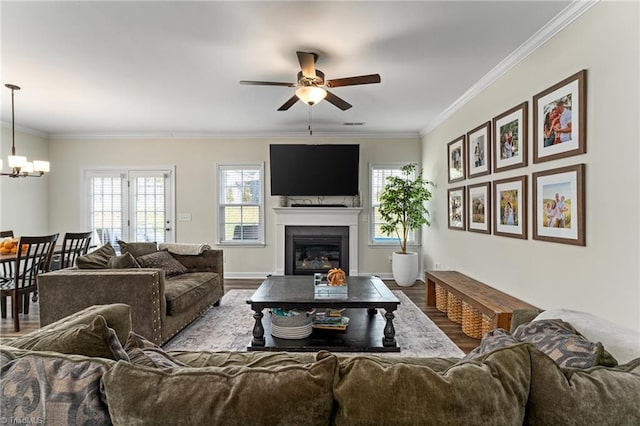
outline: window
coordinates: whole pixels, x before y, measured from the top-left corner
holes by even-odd
[[[101,245],[108,242],[117,247],[117,240],[136,241],[154,241],[159,243],[173,241],[172,213],[173,209],[172,191],[173,183],[171,170],[155,170],[151,171],[131,170],[97,171],[91,170],[85,172],[85,184],[88,188],[85,215],[89,227],[94,233],[94,243]]]
[[[401,243],[397,235],[389,235],[382,233],[381,228],[383,221],[378,211],[380,205],[379,196],[385,186],[387,177],[394,176],[402,176],[401,167],[407,163],[387,163],[383,164],[370,164],[370,184],[371,194],[370,198],[371,202],[370,232],[371,244],[388,245],[395,245]],[[417,244],[417,238],[416,231],[409,231],[409,237],[408,244],[413,245]]]
[[[219,192],[218,196],[219,204],[218,209],[219,232],[218,243],[223,244],[252,245],[264,245],[263,167],[260,163],[251,165],[218,165],[218,172]]]

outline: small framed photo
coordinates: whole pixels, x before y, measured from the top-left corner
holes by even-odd
[[[586,153],[586,70],[582,70],[538,94],[533,97],[533,123],[534,151],[533,162],[538,163]]]
[[[460,230],[465,230],[465,188],[463,185],[462,187],[452,188],[448,190],[448,225],[449,229]]]
[[[467,197],[467,231],[474,232],[491,234],[491,182],[477,184],[468,186]]]
[[[467,167],[468,173],[467,172],[468,178],[485,175],[490,173],[491,141],[490,143],[491,126],[491,122],[487,122],[468,132],[467,135],[467,153],[468,163]]]
[[[465,137],[464,135],[447,144],[448,158],[448,182],[451,183],[463,180],[465,179]]]
[[[493,182],[493,233],[497,235],[516,238],[527,239],[527,175],[517,177],[499,180]]]
[[[585,173],[585,164],[580,164],[539,172],[533,174],[533,239],[585,246],[585,189],[584,185]]]
[[[527,146],[528,148],[528,133],[527,129],[528,113],[528,103],[524,102],[493,118],[493,147],[494,157],[493,167],[494,173],[521,167],[526,166],[528,161]]]

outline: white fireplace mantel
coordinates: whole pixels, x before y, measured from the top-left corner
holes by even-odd
[[[358,234],[359,214],[363,208],[347,207],[277,207],[272,210],[274,210],[276,217],[276,265],[275,269],[276,275],[284,275],[285,271],[285,226],[349,226],[349,275],[358,276]]]

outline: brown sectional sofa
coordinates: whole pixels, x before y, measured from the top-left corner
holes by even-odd
[[[212,305],[218,303],[224,294],[223,275],[223,251],[209,249],[198,255],[171,255],[186,268],[187,272],[180,275],[165,277],[165,270],[154,268],[111,269],[87,269],[69,268],[39,275],[38,282],[40,301],[40,325],[45,326],[92,305],[123,303],[131,307],[133,330],[158,345],[165,343]]]
[[[636,398],[640,393],[640,357],[618,367],[562,368],[531,344],[523,343],[491,351],[473,360],[368,356],[339,356],[329,353],[202,352],[176,351],[167,353],[127,331],[127,307],[123,305],[93,307],[0,347],[0,389],[3,416],[15,418],[28,418],[49,424],[131,425],[204,424],[235,425],[424,425],[462,424],[469,425],[633,425],[640,424],[640,407]],[[113,355],[105,357],[88,356],[83,352],[96,346],[111,350]],[[55,344],[56,353],[46,346]],[[33,389],[39,392],[34,399]]]

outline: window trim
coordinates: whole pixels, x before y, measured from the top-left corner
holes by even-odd
[[[414,161],[405,161],[403,162],[375,162],[369,163],[369,221],[368,246],[384,248],[400,246],[400,240],[396,237],[388,237],[384,240],[375,238],[375,208],[379,204],[375,202],[375,198],[373,193],[374,189],[373,171],[379,169],[399,169],[403,166],[409,163],[418,163]],[[407,247],[417,248],[421,246],[421,229],[417,229],[409,232],[414,232],[414,239],[407,240]]]
[[[216,232],[216,246],[239,247],[262,247],[266,246],[265,239],[265,185],[264,162],[249,163],[245,162],[239,163],[216,163],[217,194],[216,192],[216,213],[217,217]],[[258,216],[260,223],[258,236],[258,240],[223,240],[224,233],[223,228],[224,225],[221,207],[226,204],[221,203],[221,194],[223,190],[223,181],[221,178],[221,173],[224,168],[229,169],[239,169],[248,168],[253,169],[258,168],[260,175],[260,187],[259,192],[261,201],[257,204],[236,204],[241,205],[259,206],[259,212]]]

